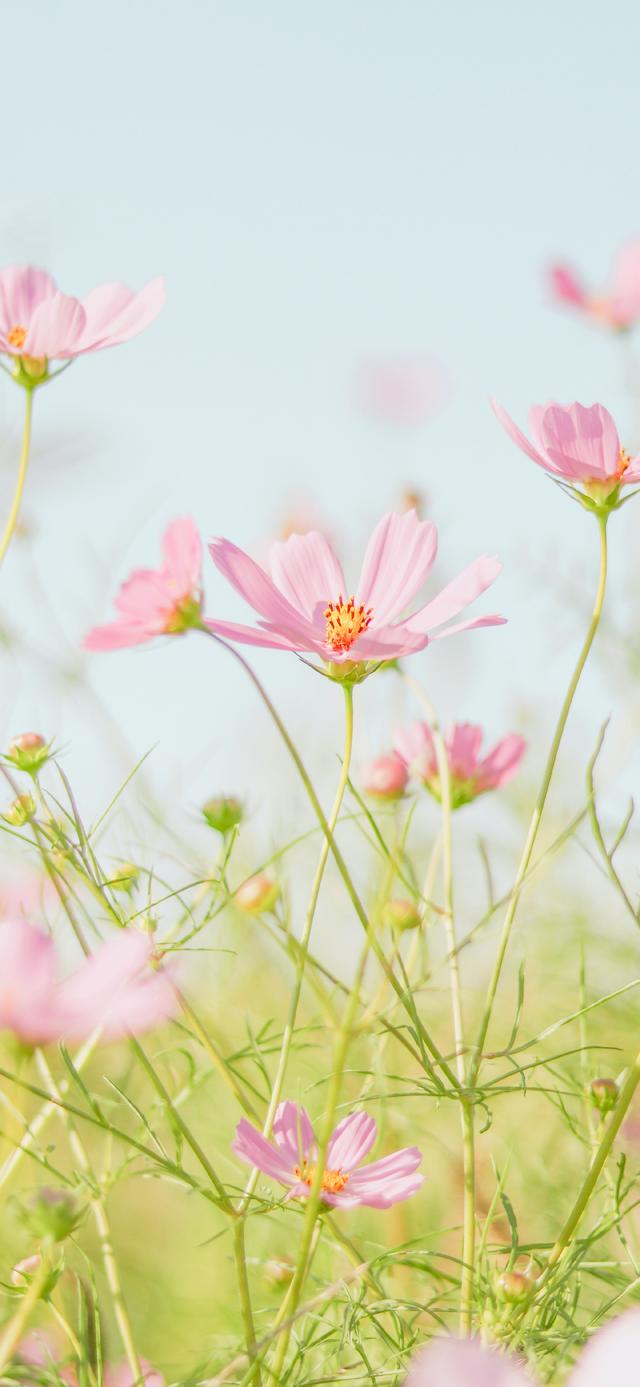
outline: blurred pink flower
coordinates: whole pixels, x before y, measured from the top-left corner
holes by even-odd
[[[120,282],[106,283],[93,290],[82,300],[63,294],[46,272],[29,266],[4,268],[0,273],[0,351],[15,357],[27,357],[32,359],[69,358],[125,342],[139,333],[160,313],[165,300],[164,280],[160,277],[150,281],[141,291],[133,292]]]
[[[399,755],[391,754],[378,757],[364,768],[362,775],[362,785],[366,794],[384,800],[394,800],[402,797],[406,788],[408,780],[408,772],[407,767]]]
[[[445,406],[451,394],[451,378],[441,362],[428,356],[401,356],[394,358],[373,359],[363,362],[359,369],[356,384],[357,400],[362,410],[380,422],[403,426],[416,426],[425,422]]]
[[[121,930],[88,958],[64,982],[56,980],[56,949],[50,936],[23,921],[5,921],[0,924],[0,1029],[11,1029],[26,1045],[39,1045],[54,1041],[81,1041],[100,1027],[102,1040],[110,1040],[144,1031],[173,1014],[177,1008],[176,993],[167,971],[152,969],[153,941],[132,929]]]
[[[83,645],[91,651],[105,651],[137,645],[161,635],[182,633],[199,620],[201,609],[201,544],[197,529],[191,517],[174,519],[166,529],[163,539],[163,564],[157,569],[136,569],[119,590],[115,603],[121,615],[114,621],[92,629],[84,639]]]
[[[621,248],[614,260],[609,290],[600,296],[590,294],[572,268],[563,264],[557,264],[550,267],[549,278],[552,295],[556,301],[583,312],[603,324],[619,329],[629,328],[640,316],[640,239],[636,239]]]
[[[409,1197],[421,1187],[425,1178],[416,1171],[423,1155],[416,1147],[402,1149],[358,1169],[377,1138],[377,1125],[375,1120],[363,1112],[355,1112],[342,1119],[335,1128],[329,1143],[322,1183],[322,1199],[326,1204],[344,1208],[362,1205],[374,1208],[386,1208]],[[287,1100],[279,1105],[273,1127],[273,1141],[269,1141],[246,1119],[240,1119],[231,1148],[240,1158],[289,1188],[287,1199],[307,1196],[314,1178],[317,1147],[315,1136],[306,1110]]]
[[[418,520],[414,510],[401,515],[389,512],[382,517],[369,542],[354,597],[344,598],[348,591],[341,567],[329,541],[318,532],[296,535],[271,547],[270,574],[229,541],[218,537],[209,544],[212,557],[220,572],[262,617],[256,627],[216,620],[206,622],[213,633],[253,645],[311,653],[333,664],[373,660],[392,660],[424,648],[432,640],[474,627],[499,624],[505,619],[494,615],[456,623],[444,630],[437,629],[476,599],[494,580],[502,567],[495,557],[485,555],[475,560],[431,601],[411,616],[398,620],[428,576],[437,553],[437,531],[432,522]]]
[[[615,422],[604,406],[597,403],[589,407],[576,403],[565,406],[553,402],[532,406],[529,415],[529,428],[535,442],[531,442],[494,398],[491,403],[497,418],[513,441],[536,463],[554,476],[570,483],[577,483],[596,493],[611,493],[623,484],[640,482],[640,453],[632,458],[621,446]]]
[[[410,1368],[404,1387],[470,1387],[532,1387],[533,1379],[521,1361],[509,1354],[484,1346],[476,1339],[459,1340],[443,1338],[435,1340],[419,1353]],[[638,1360],[640,1356],[640,1309],[632,1308],[616,1319],[609,1322],[590,1339],[565,1382],[565,1387],[636,1387],[638,1380]]]
[[[503,738],[481,759],[483,730],[480,726],[467,723],[454,724],[447,730],[444,740],[451,781],[452,801],[454,807],[459,807],[485,792],[508,783],[517,772],[526,749],[526,741],[518,734],[510,734]],[[425,722],[415,722],[407,728],[398,730],[394,740],[395,753],[402,759],[408,772],[424,782],[436,797],[440,796],[439,775],[434,742],[430,727]]]
[[[48,876],[35,872],[31,872],[0,883],[0,920],[28,920],[47,911],[54,909],[59,899],[56,889]]]

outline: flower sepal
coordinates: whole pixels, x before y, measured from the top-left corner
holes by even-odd
[[[31,391],[46,381],[49,376],[49,360],[45,357],[34,357],[23,355],[14,358],[10,374],[15,383],[27,390]]]

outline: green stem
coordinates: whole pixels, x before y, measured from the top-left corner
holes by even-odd
[[[50,1258],[42,1251],[39,1265],[26,1292],[22,1297],[15,1313],[4,1328],[0,1338],[0,1374],[3,1374],[10,1363],[22,1338],[32,1312],[40,1298],[50,1271]]]
[[[553,738],[521,859],[505,916],[473,1058],[470,1068],[469,1085],[475,1084],[480,1066],[497,990],[519,902],[521,890],[531,859],[538,833],[561,742],[577,688],[600,622],[606,586],[607,570],[607,515],[598,515],[600,546],[600,565],[597,592],[587,633],[567,690]]]
[[[9,514],[4,531],[0,540],[0,566],[4,560],[16,527],[28,466],[30,450],[33,397],[33,387],[25,387],[25,394],[26,398],[24,428],[17,480]]]
[[[244,1220],[239,1216],[234,1222],[233,1229],[234,1251],[237,1278],[247,1353],[250,1362],[256,1358],[256,1338],[247,1269],[244,1234]],[[255,1362],[254,1369],[250,1380],[254,1383],[256,1387],[261,1387],[261,1372],[259,1362]]]

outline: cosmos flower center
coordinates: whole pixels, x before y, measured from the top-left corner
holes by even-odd
[[[631,462],[631,456],[625,449],[621,448],[619,453],[615,475],[620,480]]]
[[[19,325],[14,325],[7,334],[7,341],[10,346],[20,350],[24,345],[28,332],[26,327]]]
[[[334,1170],[326,1169],[323,1173],[321,1189],[326,1192],[334,1194],[339,1193],[344,1189],[350,1176],[339,1168]],[[294,1168],[294,1173],[297,1179],[301,1181],[311,1188],[315,1176],[316,1166],[310,1165],[305,1158],[302,1163]]]
[[[191,594],[177,601],[166,617],[162,630],[164,634],[177,634],[197,624],[200,616],[201,605],[199,597]]]
[[[349,651],[357,639],[370,625],[373,614],[371,608],[365,608],[363,604],[356,605],[356,598],[352,595],[345,603],[341,593],[336,603],[329,602],[324,612],[326,623],[326,642],[336,654]]]

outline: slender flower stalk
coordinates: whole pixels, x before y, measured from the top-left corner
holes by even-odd
[[[470,1087],[476,1082],[492,1014],[494,1002],[518,907],[522,886],[530,864],[538,833],[561,742],[579,682],[597,632],[602,612],[607,578],[607,513],[597,513],[600,544],[600,561],[597,591],[588,630],[568,687],[554,734],[520,862],[504,920],[475,1048],[470,1067],[469,1080]]]
[[[3,1374],[14,1356],[32,1313],[40,1298],[50,1272],[50,1260],[48,1255],[41,1253],[40,1263],[26,1292],[21,1298],[17,1310],[3,1329],[0,1339],[0,1374]]]
[[[25,413],[22,444],[19,463],[18,474],[8,518],[0,542],[0,567],[4,561],[17,525],[28,467],[30,454],[34,386],[25,386]]]

